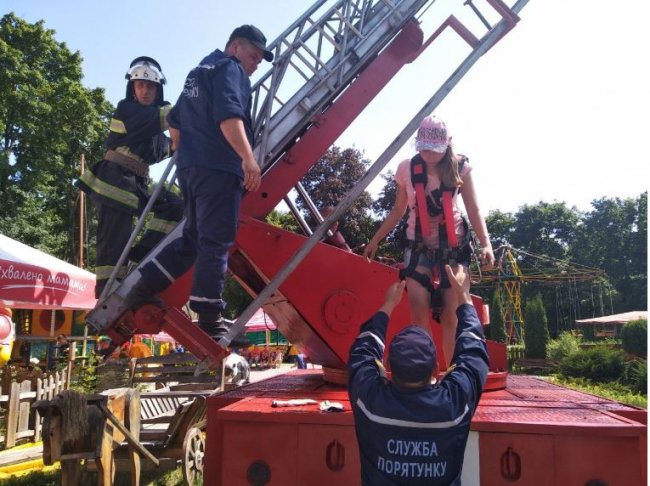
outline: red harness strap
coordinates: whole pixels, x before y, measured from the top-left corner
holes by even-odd
[[[412,183],[415,191],[418,210],[418,216],[422,237],[425,239],[431,235],[430,225],[426,197],[425,190],[427,179],[424,162],[419,161],[412,164]],[[451,190],[442,190],[442,214],[447,235],[447,243],[449,248],[456,248],[459,246],[454,224],[453,211],[453,195],[455,191]]]
[[[443,191],[442,196],[442,205],[444,217],[444,222],[447,234],[447,240],[449,248],[456,248],[459,246],[455,228],[453,216],[452,191]]]
[[[423,238],[429,237],[431,233],[428,214],[425,190],[427,176],[425,170],[424,161],[412,165],[412,172],[413,170],[412,178],[415,191],[418,210],[418,217]]]

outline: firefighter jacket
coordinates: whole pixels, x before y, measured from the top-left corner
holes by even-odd
[[[350,401],[353,409],[361,462],[362,482],[363,486],[398,485],[459,485],[465,448],[472,417],[476,409],[488,371],[488,353],[481,326],[473,305],[463,304],[457,308],[458,323],[453,361],[454,366],[439,383],[418,389],[409,390],[398,387],[386,380],[381,363],[389,317],[380,311],[361,327],[361,332],[352,345],[348,364]]]
[[[169,140],[163,133],[165,126],[165,117],[172,106],[166,101],[160,106],[145,106],[136,101],[120,100],[110,123],[110,131],[105,143],[106,153],[103,159],[82,175],[75,185],[92,197],[95,201],[132,214],[138,214],[143,208],[148,196],[147,184],[148,180],[148,166],[156,163],[170,156]]]

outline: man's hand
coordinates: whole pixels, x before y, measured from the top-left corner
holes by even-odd
[[[455,265],[453,270],[449,264],[444,266],[452,289],[456,294],[459,305],[467,303],[467,304],[473,304],[469,293],[470,285],[470,280],[468,271],[464,265]]]
[[[180,142],[180,130],[177,129],[170,126],[168,127],[171,139],[171,148],[174,152],[178,150]]]
[[[243,121],[239,118],[230,118],[225,120],[221,121],[219,127],[223,135],[232,148],[242,159],[242,169],[244,176],[243,186],[248,191],[255,191],[260,187],[261,181],[261,170],[253,154],[253,150],[248,141]]]
[[[242,159],[242,167],[244,174],[244,186],[247,191],[256,191],[260,187],[261,183],[261,171],[259,166],[254,158],[249,159]]]
[[[405,280],[393,283],[387,290],[384,303],[379,311],[383,312],[390,316],[395,307],[399,304],[402,298],[403,294],[406,284]]]

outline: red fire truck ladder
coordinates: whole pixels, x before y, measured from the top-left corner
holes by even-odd
[[[283,335],[306,350],[312,361],[334,369],[344,368],[349,347],[361,322],[379,307],[385,288],[397,278],[397,270],[376,262],[368,263],[360,256],[320,243],[329,228],[379,173],[415,131],[420,120],[432,112],[477,60],[517,23],[519,12],[528,0],[519,0],[511,8],[500,0],[485,0],[491,18],[498,19],[491,24],[470,0],[464,2],[478,18],[482,36],[477,36],[453,15],[440,14],[442,21],[425,42],[417,17],[438,5],[434,0],[338,0],[332,5],[326,0],[319,0],[270,45],[276,60],[271,69],[254,86],[253,99],[255,154],[262,168],[262,185],[258,192],[246,194],[242,202],[238,234],[229,262],[229,271],[255,299],[233,325],[233,336],[243,330],[246,322],[261,305],[273,317]],[[288,194],[295,187],[302,192],[299,181],[402,67],[413,61],[448,28],[467,43],[472,50],[370,168],[367,173],[324,221],[313,204],[314,217],[322,222],[313,232],[302,223],[308,237],[285,231],[264,223],[264,219],[283,199],[292,207]],[[97,331],[109,335],[119,345],[137,332],[155,333],[162,328],[209,365],[217,363],[229,341],[213,342],[180,310],[189,298],[191,271],[160,295],[169,307],[163,311],[146,305],[134,314],[124,308],[123,299],[139,277],[139,272],[132,272],[88,315],[87,320]],[[167,244],[181,235],[183,222],[140,264],[150,260]],[[393,321],[408,323],[408,311],[403,304],[397,309]]]

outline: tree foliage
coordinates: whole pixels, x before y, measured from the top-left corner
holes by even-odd
[[[635,199],[601,198],[592,202],[593,210],[585,215],[578,230],[575,243],[571,249],[571,257],[575,262],[603,269],[612,281],[617,289],[615,306],[619,311],[647,309],[647,191]]]
[[[566,377],[581,378],[598,382],[608,382],[618,380],[623,374],[625,367],[624,357],[622,352],[604,345],[599,345],[592,348],[580,351],[569,355],[561,360],[559,368],[561,374]]]
[[[299,225],[291,213],[278,211],[279,210],[275,209],[268,214],[266,218],[266,222],[272,225],[289,231],[296,232],[300,232],[301,230]]]
[[[393,207],[395,202],[397,191],[397,187],[394,174],[391,170],[381,176],[385,183],[378,197],[373,203],[373,209],[380,218],[374,223],[372,233],[374,234]],[[377,255],[382,257],[386,257],[390,259],[401,260],[405,237],[405,231],[408,211],[404,216],[399,224],[392,230],[388,234],[380,244],[378,248]]]
[[[0,19],[0,68],[3,74],[0,78],[0,192],[3,202],[0,208],[0,232],[67,260],[72,260],[76,250],[76,241],[78,213],[77,202],[78,192],[72,185],[79,172],[79,159],[83,152],[89,161],[99,158],[112,107],[105,99],[103,88],[90,90],[82,86],[81,55],[77,52],[71,52],[64,43],[56,42],[53,30],[45,29],[42,21],[30,24],[10,13]]]
[[[577,227],[580,216],[576,209],[568,209],[564,203],[547,203],[541,202],[535,206],[529,205],[523,205],[515,215],[516,223],[510,235],[510,244],[517,248],[526,248],[527,252],[548,256],[559,259],[567,258],[569,248],[573,241],[575,229]]]
[[[549,339],[547,317],[540,294],[526,302],[525,319],[525,335],[526,357],[531,358],[543,359],[546,358],[546,349]]]
[[[301,182],[319,210],[323,209],[328,206],[337,206],[340,202],[356,184],[365,173],[371,161],[363,158],[363,153],[355,148],[342,149],[333,145],[303,178]],[[339,222],[339,230],[344,236],[349,246],[354,249],[360,247],[367,242],[372,235],[373,227],[373,220],[370,214],[372,200],[369,192],[365,191],[351,205]],[[308,214],[307,204],[299,197],[296,204],[300,210]],[[307,218],[313,225],[314,219]]]
[[[45,29],[43,21],[30,24],[10,13],[0,18],[0,199],[0,232],[66,260],[73,261],[78,251],[78,192],[72,185],[79,172],[78,161],[83,152],[89,165],[100,159],[112,107],[105,99],[103,88],[89,89],[82,85],[81,55],[55,39],[55,31]],[[569,288],[565,283],[556,289],[533,284],[521,285],[525,300],[539,293],[555,334],[572,327],[574,319],[647,308],[647,191],[635,198],[624,199],[604,197],[593,201],[591,210],[583,213],[560,202],[542,202],[523,206],[515,213],[493,211],[486,218],[494,248],[505,243],[532,253],[603,269],[608,276],[604,296]],[[301,181],[319,208],[337,205],[361,178],[369,164],[360,150],[333,146]],[[341,218],[339,228],[352,248],[358,249],[369,240],[394,203],[396,188],[393,173],[387,173],[384,177],[384,186],[375,201],[365,191]],[[377,254],[400,258],[402,228],[397,227],[383,242]],[[290,214],[272,213],[267,221],[296,232],[299,228]],[[306,204],[298,198],[298,207],[307,215]]]
[[[490,233],[490,237],[493,248],[497,248],[503,245],[511,244],[512,238],[512,234],[516,226],[516,219],[514,215],[496,210],[497,211],[491,211],[486,218],[486,224]]]
[[[626,323],[622,328],[621,333],[621,337],[623,348],[627,353],[633,354],[641,358],[647,359],[647,320],[640,319]]]
[[[507,330],[499,296],[495,293],[492,299],[492,304],[490,307],[492,317],[488,330],[490,339],[499,342],[504,343],[508,342]]]
[[[548,344],[546,349],[547,353],[547,359],[558,362],[568,356],[580,351],[580,339],[571,332],[565,331],[556,339],[551,340]]]
[[[555,337],[565,330],[573,329],[576,319],[636,310],[647,308],[647,193],[642,193],[636,198],[603,198],[592,201],[592,210],[583,213],[573,208],[569,209],[562,203],[549,204],[541,202],[536,206],[523,206],[516,214],[493,211],[487,216],[486,221],[494,248],[509,245],[541,257],[549,257],[569,263],[605,270],[606,278],[582,283],[565,278],[554,281],[554,275],[548,273],[548,280],[524,281],[522,288],[522,300],[540,293],[549,317],[549,328]]]

